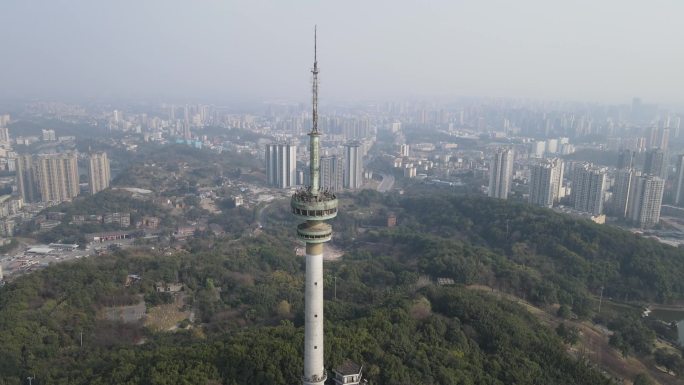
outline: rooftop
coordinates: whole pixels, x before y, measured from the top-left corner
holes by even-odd
[[[362,366],[357,364],[350,360],[346,360],[345,362],[333,369],[336,373],[344,376],[348,375],[361,374]]]

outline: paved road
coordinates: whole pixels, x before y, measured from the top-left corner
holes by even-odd
[[[264,206],[258,208],[257,211],[256,219],[257,225],[258,228],[262,228],[264,221],[264,213],[268,207],[273,203],[271,202],[267,202],[269,203],[264,204]]]
[[[395,179],[393,175],[389,175],[387,174],[381,173],[382,179],[381,183],[377,186],[377,191],[382,192],[386,192],[392,189]]]

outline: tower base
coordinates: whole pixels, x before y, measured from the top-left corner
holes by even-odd
[[[327,375],[324,371],[322,379],[316,379],[304,378],[303,376],[302,381],[303,385],[324,385],[326,380],[327,380]]]

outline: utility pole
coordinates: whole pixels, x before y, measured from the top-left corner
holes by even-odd
[[[83,331],[81,331],[80,334],[80,346],[82,349],[83,345]]]
[[[334,300],[337,300],[336,293],[336,275],[334,275]]]
[[[602,302],[604,287],[605,286],[601,286],[600,299],[599,304],[598,311],[599,315],[601,311]]]

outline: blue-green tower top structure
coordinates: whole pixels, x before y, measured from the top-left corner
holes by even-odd
[[[315,31],[314,48],[314,65],[312,71],[313,80],[312,85],[312,128],[308,135],[310,140],[309,148],[310,156],[310,185],[295,192],[291,200],[291,210],[294,215],[306,221],[298,226],[297,236],[305,242],[320,243],[330,241],[332,234],[332,227],[322,222],[334,218],[337,214],[337,200],[334,192],[320,189],[320,138],[321,134],[318,128],[318,74],[316,33]]]

